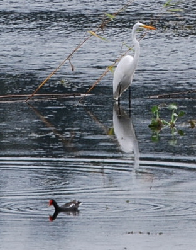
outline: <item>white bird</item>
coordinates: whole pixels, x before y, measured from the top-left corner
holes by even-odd
[[[128,55],[124,56],[120,61],[117,66],[114,73],[113,86],[113,96],[115,100],[119,100],[120,97],[125,90],[129,87],[132,82],[134,74],[135,71],[138,63],[140,51],[140,47],[139,42],[136,38],[136,32],[138,28],[144,28],[152,30],[155,30],[156,28],[152,26],[148,26],[143,24],[143,23],[138,22],[133,26],[132,33],[132,38],[134,46],[135,53],[134,56]]]

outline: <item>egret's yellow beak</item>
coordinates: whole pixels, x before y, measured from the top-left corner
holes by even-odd
[[[156,30],[156,28],[152,26],[143,25],[142,27],[150,30]]]

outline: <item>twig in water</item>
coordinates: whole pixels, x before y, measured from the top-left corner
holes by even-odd
[[[164,94],[162,94],[154,96],[150,96],[151,99],[156,99],[171,98],[179,98],[183,96],[184,95],[193,94],[191,93],[196,93],[196,90],[187,90],[189,91],[179,92]]]

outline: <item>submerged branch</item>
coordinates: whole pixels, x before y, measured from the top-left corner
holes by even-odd
[[[36,101],[45,100],[57,99],[68,98],[80,98],[85,95],[81,93],[68,94],[64,94],[60,93],[58,94],[35,94],[34,96],[36,97]],[[27,101],[25,100],[31,96],[28,94],[10,94],[8,95],[0,96],[0,103],[6,103],[21,102],[25,102]]]
[[[184,97],[186,95],[196,93],[196,90],[190,90],[182,92],[178,92],[163,94],[152,96],[148,97],[151,99],[157,99],[172,98],[177,98]]]

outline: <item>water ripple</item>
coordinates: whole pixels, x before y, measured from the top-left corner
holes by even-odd
[[[44,216],[47,212],[47,202],[52,196],[62,201],[66,198],[76,197],[83,201],[87,210],[91,214],[95,213],[94,208],[98,211],[105,213],[106,218],[108,210],[115,216],[120,212],[122,217],[128,216],[129,212],[139,214],[140,218],[148,218],[152,217],[156,220],[161,216],[165,216],[170,218],[186,216],[187,220],[195,214],[196,207],[192,197],[195,186],[195,177],[191,174],[195,167],[194,163],[195,157],[185,159],[179,156],[173,163],[173,158],[161,159],[161,156],[150,155],[144,157],[143,155],[140,162],[140,168],[135,170],[130,165],[129,161],[117,161],[109,159],[80,159],[56,158],[50,159],[21,157],[19,158],[11,158],[1,157],[0,162],[1,175],[4,184],[0,186],[2,192],[0,213],[23,214],[34,216]],[[89,173],[94,181],[89,183]],[[9,174],[9,180],[4,180]],[[15,182],[18,185],[13,189]],[[21,178],[25,175],[25,179]]]

